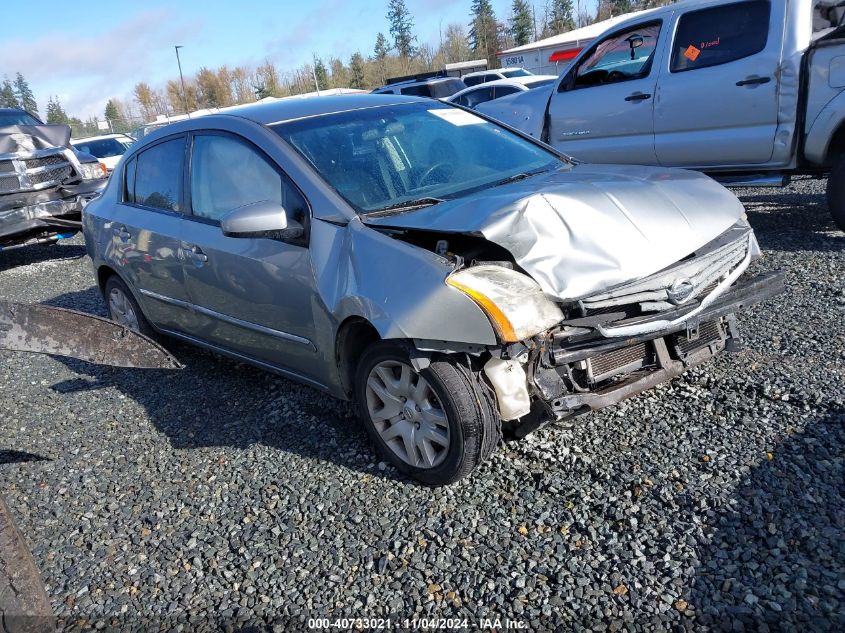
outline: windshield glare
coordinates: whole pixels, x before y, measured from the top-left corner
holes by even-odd
[[[313,165],[322,178],[359,212],[368,213],[422,198],[451,199],[496,184],[515,175],[555,169],[565,165],[557,156],[501,127],[463,110],[438,103],[409,103],[319,116],[276,125],[271,128]]]
[[[115,138],[108,138],[89,141],[85,141],[77,143],[73,143],[73,146],[80,151],[88,153],[98,158],[107,158],[120,156],[127,151],[128,146],[122,143]]]
[[[505,78],[531,76],[531,73],[523,69],[515,69],[513,70],[503,71],[502,73]]]

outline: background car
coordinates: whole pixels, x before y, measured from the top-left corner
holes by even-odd
[[[125,134],[109,134],[98,136],[71,140],[71,145],[79,151],[85,152],[94,156],[104,165],[108,173],[110,174],[128,148],[135,142],[135,139]]]
[[[522,68],[509,67],[508,68],[484,70],[466,74],[462,78],[465,84],[469,87],[502,79],[507,79],[533,76],[531,72]]]
[[[463,90],[466,86],[460,78],[437,76],[435,77],[410,78],[406,80],[399,80],[372,91],[373,94],[397,94],[443,99]]]
[[[446,101],[467,107],[474,108],[480,104],[505,96],[551,84],[558,78],[553,75],[530,75],[517,77],[510,79],[500,79],[467,88],[449,97]]]

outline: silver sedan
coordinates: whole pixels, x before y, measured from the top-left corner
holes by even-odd
[[[112,318],[142,333],[174,337],[281,374],[355,403],[377,449],[401,470],[429,485],[458,481],[493,453],[503,434],[522,436],[549,421],[567,420],[649,388],[738,343],[735,312],[782,289],[782,277],[775,273],[748,278],[744,270],[760,252],[738,199],[707,177],[685,171],[578,164],[539,142],[464,109],[429,100],[391,95],[359,95],[276,101],[169,125],[143,138],[122,157],[102,197],[87,207],[83,221],[87,248]]]

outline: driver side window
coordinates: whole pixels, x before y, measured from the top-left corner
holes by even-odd
[[[653,22],[635,27],[613,35],[600,42],[588,56],[580,64],[575,75],[574,88],[579,88],[633,80],[646,77],[650,72],[661,26],[660,22]]]

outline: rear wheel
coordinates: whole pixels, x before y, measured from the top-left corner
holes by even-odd
[[[466,368],[447,356],[434,357],[427,368],[417,372],[411,363],[407,349],[401,344],[384,341],[373,346],[361,357],[356,374],[356,397],[361,418],[380,454],[403,472],[426,484],[436,486],[449,484],[461,479],[493,453],[501,436],[500,424],[494,405]]]
[[[150,337],[154,336],[155,332],[146,319],[127,285],[116,275],[112,275],[106,282],[104,292],[107,303],[110,319],[117,323]]]
[[[828,180],[827,189],[828,206],[834,222],[840,230],[845,231],[845,153],[835,158]]]

